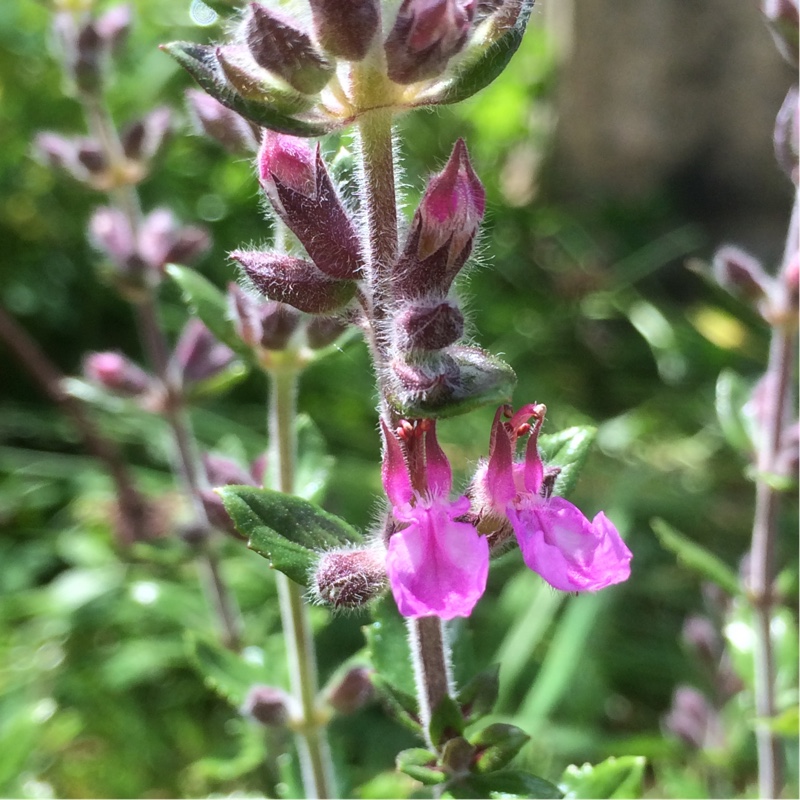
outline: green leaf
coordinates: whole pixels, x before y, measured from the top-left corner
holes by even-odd
[[[752,386],[733,370],[727,369],[721,372],[716,383],[715,406],[718,420],[723,434],[728,442],[733,448],[742,453],[753,452],[753,443],[747,418],[743,410],[752,393]]]
[[[499,692],[499,678],[500,664],[494,664],[487,669],[477,674],[459,691],[457,698],[465,718],[468,723],[476,721],[492,711],[497,700]]]
[[[412,657],[404,618],[398,612],[393,598],[388,594],[372,606],[373,623],[363,628],[367,644],[370,661],[377,674],[390,685],[407,696],[414,697],[416,693],[412,667]],[[414,704],[414,714],[418,712]]]
[[[446,418],[464,414],[485,405],[497,405],[510,400],[516,381],[516,376],[512,368],[501,359],[478,348],[462,346],[449,348],[448,353],[455,361],[459,369],[457,385],[446,388],[431,398],[419,397],[390,387],[388,399],[399,415],[410,418]]]
[[[310,417],[305,414],[297,414],[296,425],[298,458],[295,475],[295,491],[298,496],[312,502],[319,502],[324,494],[329,479],[332,473],[335,462],[334,457],[327,453],[326,442],[319,429]]]
[[[520,770],[504,770],[484,775],[471,775],[449,785],[441,797],[467,798],[539,798],[556,800],[565,796],[558,787],[542,778]]]
[[[181,290],[182,298],[192,314],[199,318],[220,342],[224,343],[242,357],[252,360],[253,354],[237,335],[232,321],[229,315],[228,302],[225,294],[197,271],[185,266],[174,264],[168,264],[165,271]]]
[[[458,703],[450,695],[445,695],[434,710],[432,710],[431,718],[428,728],[429,737],[431,742],[438,747],[447,740],[463,733],[465,722]]]
[[[295,95],[265,87],[264,100],[255,100],[246,98],[234,91],[225,79],[218,66],[214,47],[188,42],[171,42],[160,47],[173,57],[197,82],[205,91],[221,103],[257,125],[282,133],[302,137],[314,137],[326,134],[336,127],[332,122],[317,120],[303,120],[290,114],[296,109]]]
[[[437,754],[422,748],[413,748],[399,752],[396,758],[397,769],[426,785],[434,785],[444,782],[447,776],[441,768],[437,766]]]
[[[475,770],[480,773],[487,773],[500,770],[510,762],[530,739],[524,731],[513,725],[502,723],[494,723],[469,737],[469,741],[479,752],[475,766]]]
[[[534,2],[530,0],[524,0],[516,24],[494,41],[482,46],[479,44],[473,47],[474,52],[468,54],[456,67],[452,78],[432,94],[430,100],[424,99],[425,104],[452,104],[460,102],[475,94],[493,82],[504,70],[521,43]]]
[[[736,573],[720,559],[700,545],[692,541],[661,519],[657,518],[651,520],[651,526],[663,547],[675,553],[681,563],[713,582],[732,596],[738,596],[741,591]]]
[[[378,695],[392,716],[413,733],[422,735],[422,727],[419,720],[416,698],[391,685],[386,679],[379,675],[373,673],[372,682]]]
[[[646,761],[643,756],[625,756],[617,758],[612,757],[596,765],[586,764],[580,767],[573,765],[567,767],[558,786],[564,793],[565,798],[587,799],[592,798],[611,798],[622,800],[628,798],[640,798],[642,794],[642,783]]]
[[[597,434],[596,428],[589,426],[577,426],[562,430],[558,433],[549,435],[541,435],[539,439],[540,450],[544,462],[549,466],[560,467],[561,471],[555,482],[554,493],[559,496],[568,496],[574,488]]]
[[[313,567],[319,551],[361,542],[361,535],[342,519],[303,499],[271,490],[245,486],[226,486],[217,490],[237,529],[248,538],[248,547],[268,559],[273,567],[301,585],[306,585],[309,571]]]
[[[237,708],[243,704],[251,687],[266,682],[263,667],[246,661],[239,655],[194,634],[189,634],[185,640],[191,661],[205,682],[206,686]]]

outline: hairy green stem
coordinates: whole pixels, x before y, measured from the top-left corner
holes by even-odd
[[[331,798],[335,796],[334,773],[324,723],[317,709],[318,683],[314,642],[302,587],[281,573],[276,573],[284,638],[286,642],[291,691],[302,716],[296,725],[296,741],[306,798]],[[296,434],[296,397],[299,372],[294,365],[281,365],[270,372],[272,379],[268,418],[270,447],[269,460],[276,470],[278,490],[289,495],[295,492]]]
[[[754,519],[750,557],[749,594],[754,613],[754,688],[756,712],[756,736],[758,763],[759,793],[762,798],[778,798],[782,782],[782,771],[780,741],[769,723],[776,713],[775,696],[775,660],[771,629],[771,623],[775,601],[773,590],[775,567],[775,553],[781,493],[769,477],[779,471],[778,459],[783,437],[792,409],[792,373],[795,360],[795,331],[783,316],[784,310],[793,317],[792,302],[784,280],[786,267],[798,250],[798,199],[797,194],[787,237],[783,267],[778,277],[783,297],[778,300],[778,320],[773,328],[765,378],[765,422],[758,445],[756,461],[757,472]]]

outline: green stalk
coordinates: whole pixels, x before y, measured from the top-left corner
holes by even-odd
[[[308,613],[304,601],[304,588],[280,573],[276,574],[284,638],[287,648],[288,669],[292,694],[301,713],[301,718],[295,725],[297,748],[306,798],[332,798],[336,794],[332,762],[323,720],[317,709],[318,682],[314,644]],[[276,468],[278,491],[292,495],[295,489],[296,439],[296,399],[299,371],[294,364],[284,364],[271,370],[272,383],[269,405],[269,460]]]

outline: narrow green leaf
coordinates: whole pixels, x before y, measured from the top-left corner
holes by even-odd
[[[386,679],[379,675],[373,673],[372,682],[380,698],[388,710],[395,719],[415,734],[422,735],[422,727],[419,721],[416,699],[412,696],[403,692],[390,684]]]
[[[469,737],[469,742],[480,751],[475,765],[475,770],[480,773],[486,773],[498,771],[507,765],[531,738],[524,731],[513,725],[502,723],[494,723],[486,727]]]
[[[499,691],[499,678],[500,664],[494,664],[487,669],[477,674],[459,691],[457,699],[467,722],[470,723],[478,720],[492,711],[497,700]]]
[[[541,435],[539,439],[540,450],[544,462],[549,466],[560,467],[561,471],[557,477],[554,489],[554,493],[559,496],[568,496],[574,487],[596,437],[597,429],[590,426],[577,426],[565,429],[555,434],[547,435]]]
[[[409,417],[447,418],[460,415],[486,405],[496,405],[509,401],[516,382],[516,375],[511,367],[499,358],[476,347],[456,346],[448,351],[458,365],[459,377],[455,386],[442,391],[431,398],[416,398],[408,394],[401,395],[399,391],[389,390],[389,400],[399,415]]]
[[[557,800],[565,796],[558,787],[542,778],[520,770],[504,770],[484,775],[472,775],[448,785],[441,797],[462,798],[541,798],[547,800]]]
[[[324,135],[337,127],[333,122],[317,120],[304,120],[292,115],[297,107],[297,101],[293,93],[280,92],[266,87],[264,101],[248,99],[235,92],[225,79],[218,67],[214,47],[188,42],[171,42],[160,47],[173,57],[197,82],[205,91],[221,103],[257,125],[281,133],[303,137],[314,137]]]
[[[178,264],[168,264],[165,271],[180,289],[183,301],[192,314],[198,317],[214,335],[217,339],[248,360],[252,360],[253,354],[237,335],[229,315],[228,302],[225,294],[196,270]]]
[[[272,567],[282,572],[299,584],[306,585],[309,572],[316,560],[318,551],[355,543],[361,540],[360,534],[342,519],[325,511],[309,501],[271,490],[245,486],[226,486],[217,490],[237,529],[248,538],[248,547],[271,561]]]
[[[246,661],[239,655],[194,634],[190,634],[185,638],[190,659],[208,687],[237,708],[243,704],[249,690],[254,685],[265,683],[264,667]]]
[[[398,611],[391,595],[387,595],[371,607],[373,623],[363,628],[371,663],[377,674],[393,687],[408,696],[415,697],[416,689],[413,676],[412,661],[405,621]],[[416,704],[413,711],[416,713]]]
[[[574,765],[567,767],[558,786],[564,793],[565,798],[580,800],[599,798],[613,798],[617,800],[624,800],[628,798],[640,798],[642,794],[642,783],[646,759],[641,756],[625,756],[617,758],[612,757],[596,765],[586,764],[580,767]]]
[[[396,758],[397,769],[425,785],[434,785],[444,782],[447,776],[441,768],[437,766],[437,755],[423,748],[413,748],[399,752]]]
[[[458,703],[447,694],[432,711],[431,718],[428,728],[430,740],[434,745],[439,746],[447,740],[463,733],[465,722]]]
[[[681,563],[708,579],[733,596],[738,596],[741,591],[736,573],[720,559],[700,545],[692,541],[661,519],[651,519],[651,526],[662,546],[675,554]]]
[[[453,77],[431,95],[431,99],[424,102],[434,104],[453,104],[463,101],[492,83],[504,70],[521,43],[534,2],[533,0],[523,0],[521,11],[515,25],[494,41],[482,47],[478,45],[474,47],[474,53],[469,53],[455,68]]]

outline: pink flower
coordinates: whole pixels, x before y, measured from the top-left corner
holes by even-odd
[[[506,518],[517,538],[525,563],[555,588],[564,591],[596,591],[629,578],[631,554],[614,526],[601,511],[591,522],[571,502],[550,495],[558,471],[545,471],[538,449],[538,436],[546,410],[543,405],[522,407],[506,424],[501,420],[505,407],[498,409],[492,429],[489,461],[479,471],[474,484],[476,496],[488,518]],[[514,461],[514,450],[518,437],[529,435],[523,462]],[[533,427],[527,422],[534,417]]]
[[[386,566],[391,588],[400,613],[407,617],[437,616],[443,619],[469,615],[485,589],[488,574],[489,552],[487,539],[479,535],[472,525],[457,519],[469,512],[470,502],[464,495],[453,501],[447,499],[453,482],[450,466],[436,439],[435,423],[426,421],[414,427],[404,428],[402,441],[382,423],[385,446],[382,474],[384,486],[391,504],[394,518],[402,526],[389,537]],[[426,488],[416,491],[412,483],[412,468],[417,487],[422,483]]]

